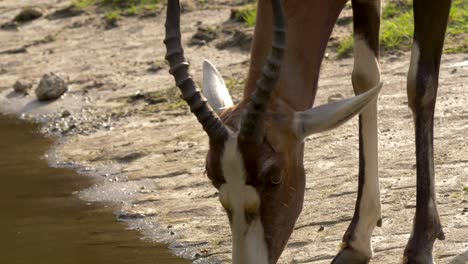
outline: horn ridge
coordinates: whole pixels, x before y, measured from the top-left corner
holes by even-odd
[[[181,43],[180,22],[180,5],[179,0],[168,0],[166,20],[165,24],[166,32],[164,43],[166,47],[166,52],[165,59],[169,62],[170,68],[169,73],[174,76],[176,85],[180,90],[182,94],[182,99],[188,103],[190,110],[197,118],[197,119],[211,140],[225,140],[228,136],[228,131],[222,122],[209,105],[206,100],[197,88],[192,78],[189,73],[189,65],[184,56],[184,51]]]
[[[286,30],[285,32],[284,14],[283,9],[281,4],[281,0],[272,0],[272,5],[274,20],[274,25],[272,47],[270,55],[268,57],[265,65],[262,69],[262,76],[256,83],[256,88],[247,105],[247,111],[241,120],[241,124],[239,136],[240,139],[246,141],[256,141],[260,140],[259,135],[262,120],[272,93],[276,85],[279,75],[286,42],[285,40]]]

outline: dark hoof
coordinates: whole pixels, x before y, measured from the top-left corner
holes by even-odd
[[[345,247],[347,248],[342,249],[335,257],[332,262],[332,264],[361,264],[368,263],[370,259],[371,258],[349,247]]]
[[[376,226],[377,224],[377,227],[382,227],[382,218],[380,218],[377,222]]]
[[[411,252],[405,252],[405,254],[403,260],[403,264],[433,264],[434,262],[432,255],[432,253],[431,253],[416,255],[411,254]]]
[[[431,232],[426,231],[426,233],[420,232],[410,237],[407,245],[404,251],[403,264],[433,264],[434,262],[432,252],[434,243],[436,239],[445,240],[445,235],[440,225],[438,225],[437,228],[433,228]],[[430,228],[426,230],[431,230]]]
[[[407,246],[404,251],[403,263],[406,264],[433,264],[434,262],[433,256],[432,254],[433,244],[433,240],[432,242],[422,243],[412,243],[408,245]]]
[[[437,239],[441,240],[445,240],[445,235],[443,231],[441,230],[443,229],[441,229],[437,237]]]

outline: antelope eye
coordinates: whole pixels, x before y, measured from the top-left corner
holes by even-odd
[[[270,184],[276,185],[280,184],[282,180],[281,169],[275,164],[274,164],[270,166],[262,173],[263,175],[263,179],[268,183],[272,183]]]

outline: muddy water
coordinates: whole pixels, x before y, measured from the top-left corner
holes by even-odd
[[[90,185],[90,179],[77,174],[69,169],[50,168],[43,158],[52,141],[43,137],[37,133],[37,127],[28,123],[17,121],[0,116],[0,263],[17,264],[55,264],[133,263],[144,264],[149,263],[172,264],[189,263],[171,255],[164,245],[160,245],[140,240],[138,232],[126,230],[125,224],[117,222],[111,208],[95,204],[88,204],[78,199],[72,193]]]

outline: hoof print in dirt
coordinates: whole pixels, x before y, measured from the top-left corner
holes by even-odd
[[[43,15],[41,11],[39,9],[31,7],[25,7],[27,8],[23,8],[21,12],[17,15],[15,17],[13,20],[14,22],[23,23],[29,22],[39,18]]]
[[[85,10],[79,9],[73,5],[71,5],[64,8],[57,10],[50,14],[45,17],[49,20],[53,20],[64,19],[81,15],[87,12],[83,11]]]
[[[205,45],[210,42],[214,40],[218,37],[218,33],[216,28],[211,27],[207,26],[202,26],[198,27],[197,32],[193,35],[189,44],[192,45]]]
[[[64,94],[69,89],[64,79],[54,73],[50,73],[48,74],[44,74],[38,86],[35,91],[38,101],[45,101],[54,100],[58,98]]]
[[[31,89],[33,84],[31,82],[22,80],[18,80],[14,83],[13,87],[14,91],[18,93],[20,93],[27,94],[29,89]]]

